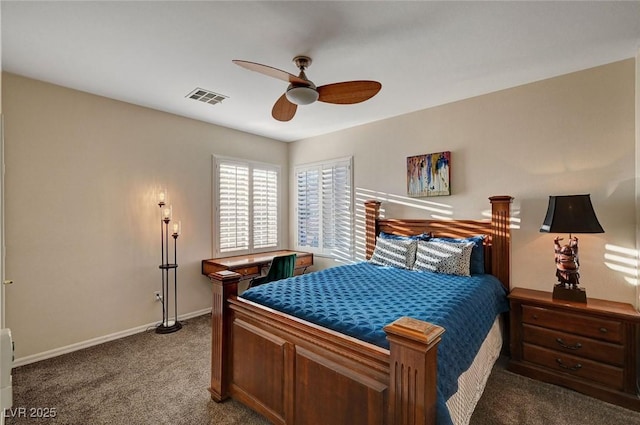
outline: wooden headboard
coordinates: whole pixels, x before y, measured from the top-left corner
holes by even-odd
[[[374,252],[376,237],[381,231],[387,233],[408,236],[428,232],[437,237],[465,237],[482,234],[487,236],[484,241],[485,255],[485,270],[498,278],[506,289],[510,290],[510,205],[513,198],[509,196],[494,196],[489,198],[492,209],[491,220],[440,220],[418,219],[380,219],[379,214],[381,202],[376,200],[365,201],[366,255],[368,260]]]

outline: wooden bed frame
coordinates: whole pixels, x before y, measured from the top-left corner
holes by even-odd
[[[445,329],[426,322],[404,317],[384,327],[391,347],[387,350],[237,297],[239,274],[227,270],[208,275],[213,285],[212,312],[211,396],[218,403],[230,397],[253,409],[275,424],[360,425],[419,425],[434,424],[436,416],[436,386],[437,346]],[[485,234],[486,270],[498,278],[509,290],[510,242],[509,220],[511,196],[495,196],[490,198],[492,209],[492,220],[408,220],[379,218],[380,201],[366,201],[366,256],[370,259],[378,232],[407,235],[430,232],[437,236],[456,237]]]

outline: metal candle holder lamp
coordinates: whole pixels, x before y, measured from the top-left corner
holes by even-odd
[[[161,209],[161,240],[162,262],[159,266],[162,273],[162,323],[156,327],[156,333],[165,334],[175,332],[181,329],[183,325],[178,321],[177,304],[177,239],[181,232],[181,224],[179,221],[173,225],[173,232],[171,235],[174,240],[173,254],[174,254],[173,263],[169,263],[169,223],[172,218],[172,206],[166,206],[166,191],[161,191],[158,197],[159,201],[158,204]],[[169,307],[170,303],[169,290],[171,271],[173,269],[174,320],[170,320]]]
[[[562,300],[587,303],[586,291],[579,287],[579,272],[578,239],[571,234],[590,233],[605,233],[597,219],[589,195],[585,195],[550,196],[547,213],[539,232],[560,233],[569,233],[569,243],[564,245],[559,244],[562,238],[556,237],[554,241],[556,269],[556,276],[559,282],[554,286],[553,298]]]

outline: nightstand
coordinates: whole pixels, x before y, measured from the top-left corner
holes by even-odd
[[[586,304],[552,299],[550,292],[516,288],[510,292],[510,340],[511,358],[508,369],[531,378],[566,387],[602,400],[631,409],[640,411],[640,399],[638,395],[638,354],[640,350],[640,313],[630,304],[589,298]]]

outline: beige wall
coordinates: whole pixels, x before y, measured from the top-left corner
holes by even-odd
[[[2,85],[2,47],[1,49],[2,44],[2,40],[1,33],[2,33],[0,30],[0,100],[2,99],[2,89],[1,91]],[[1,103],[3,103],[0,101],[0,114],[2,111],[2,107]],[[0,23],[1,21],[1,12],[0,14]]]
[[[640,250],[637,248],[640,247],[640,48],[639,48],[636,56],[635,77],[635,101],[636,149],[636,167],[635,172],[636,190],[635,194],[636,204],[636,251],[636,264],[640,264]],[[640,283],[636,288],[636,307],[640,308]]]
[[[4,280],[5,276],[4,269],[4,249],[2,244],[3,242],[3,227],[2,225],[4,221],[3,209],[4,189],[4,177],[0,172],[0,280]],[[4,284],[0,282],[0,328],[5,328],[5,320],[4,297],[5,293]],[[2,55],[2,47],[1,27],[0,29],[0,119],[2,119]],[[0,166],[4,162],[3,155],[3,144],[1,132],[0,134]],[[2,131],[2,124],[0,124],[0,132]],[[1,15],[0,17],[0,23],[1,21]]]
[[[515,217],[512,250],[512,286],[550,290],[555,282],[553,255],[553,235],[539,232],[550,195],[590,193],[598,216],[606,234],[580,236],[582,285],[590,296],[635,303],[634,271],[624,262],[635,259],[635,157],[634,102],[635,60],[631,59],[612,64],[477,97],[294,143],[290,147],[291,165],[353,155],[357,206],[365,199],[376,197],[388,201],[383,204],[387,216],[478,218],[485,217],[489,209],[488,196],[506,194],[514,196],[513,213]],[[406,156],[445,151],[452,151],[452,197],[406,199]],[[295,198],[294,185],[290,185],[291,215]],[[295,237],[295,224],[292,220],[290,227],[292,242]]]
[[[158,321],[161,317],[160,304],[153,301],[153,292],[161,288],[159,212],[154,196],[159,185],[167,185],[175,217],[182,220],[183,234],[178,240],[178,313],[185,314],[210,307],[210,288],[207,279],[200,274],[200,260],[211,257],[212,153],[280,164],[287,182],[287,144],[5,73],[3,97],[5,120],[7,274],[16,282],[6,290],[7,325],[12,329],[18,359]],[[285,192],[284,205],[289,204]]]

